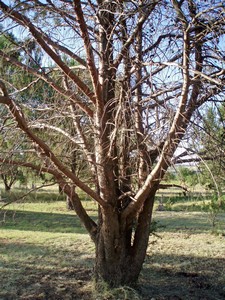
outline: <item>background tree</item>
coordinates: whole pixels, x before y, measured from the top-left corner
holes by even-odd
[[[146,0],[130,1],[47,1],[0,1],[1,16],[10,28],[19,35],[22,29],[27,35],[27,39],[43,51],[42,60],[36,61],[33,66],[12,56],[1,49],[0,54],[3,60],[32,75],[32,80],[24,85],[24,89],[33,91],[22,101],[19,93],[13,94],[10,90],[10,84],[1,82],[2,95],[0,102],[6,106],[11,114],[6,116],[15,124],[14,130],[20,134],[20,139],[30,149],[34,150],[35,160],[28,156],[25,161],[18,162],[11,157],[9,163],[18,164],[52,174],[62,189],[69,197],[77,214],[89,233],[96,247],[96,262],[95,269],[96,279],[103,279],[112,286],[132,283],[137,281],[145,256],[148,243],[155,194],[169,166],[175,161],[175,152],[180,142],[189,131],[202,106],[209,101],[213,102],[220,101],[224,96],[224,51],[222,42],[224,37],[224,4],[217,1],[206,2],[192,1],[150,1]],[[98,223],[94,222],[86,212],[78,195],[74,190],[77,186],[99,204],[99,216]],[[74,150],[89,171],[89,182],[83,172],[78,173],[71,170]],[[21,42],[16,45],[29,54],[27,43]],[[48,86],[47,91],[37,88],[39,83]],[[69,63],[72,58],[77,63],[73,66]],[[6,133],[7,124],[3,123],[3,128]]]
[[[205,160],[203,155],[203,161],[200,165],[200,168],[202,176],[202,182],[208,186],[209,188],[213,189],[221,194],[222,189],[224,188],[225,180],[224,174],[225,168],[225,113],[225,109],[224,105],[217,104],[208,108],[202,118],[203,128],[200,141],[201,141],[202,152],[209,156],[212,155],[212,157],[209,161]]]
[[[24,183],[25,179],[25,177],[22,170],[19,166],[10,165],[2,163],[0,169],[0,175],[3,182],[5,188],[5,192],[10,192],[13,185],[17,182]]]
[[[176,171],[177,171],[176,178],[178,180],[185,186],[189,187],[197,185],[199,182],[199,177],[196,166],[195,167],[187,166],[177,166]]]

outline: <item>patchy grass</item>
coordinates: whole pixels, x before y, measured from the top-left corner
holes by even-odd
[[[184,232],[196,234],[197,233],[212,233],[213,229],[211,225],[210,216],[207,212],[186,212],[180,211],[182,212],[172,211],[164,211],[160,212],[156,211],[153,216],[156,222],[158,222],[158,227],[160,231],[164,229],[168,232]],[[217,225],[214,233],[220,235],[225,235],[225,213],[220,212],[217,216]]]
[[[15,203],[8,206],[7,205],[7,209],[0,211],[0,224],[2,224],[5,230],[14,229],[18,230],[29,231],[32,229],[32,231],[50,232],[75,233],[87,233],[81,225],[79,219],[73,211],[67,211],[65,202],[61,201],[56,202],[40,203]],[[90,206],[88,209],[89,214],[95,219],[96,212]]]
[[[37,192],[32,192],[31,193],[29,189],[13,189],[13,190],[9,192],[1,191],[1,198],[4,203],[10,202],[14,202],[19,201],[19,202],[24,201],[32,203],[38,202],[37,203],[43,202],[44,203],[59,201],[65,201],[66,197],[64,194],[59,194],[58,192],[45,189],[46,190],[40,190]]]
[[[161,239],[152,239],[140,281],[142,294],[146,295],[143,299],[151,299],[145,294],[149,294],[153,299],[187,299],[185,300],[196,299],[225,299],[225,271],[224,267],[225,259],[224,255],[225,251],[225,240],[224,236],[213,236],[208,233],[188,233],[184,231],[182,232],[161,232]]]
[[[137,289],[139,296],[133,289],[123,288],[112,291],[105,290],[101,295],[92,293],[93,284],[92,279],[92,272],[94,261],[94,246],[74,213],[66,210],[65,202],[58,200],[58,201],[13,203],[0,212],[0,280],[1,284],[0,293],[0,299],[16,300],[21,299],[45,299],[50,300],[65,299],[116,299],[138,299],[173,300],[177,299],[198,300],[225,299],[225,213],[218,214],[220,227],[217,235],[212,235],[210,223],[208,219],[208,213],[201,211],[192,212],[188,211],[155,211],[154,218],[158,226],[157,236],[151,236],[146,259]],[[97,207],[92,201],[86,201],[85,205],[90,215],[95,218]],[[183,201],[176,201],[176,205],[183,204]],[[49,194],[47,198],[53,198]]]
[[[19,235],[14,231],[12,231],[5,237],[1,238],[1,255],[0,272],[1,284],[0,299],[87,299],[85,295],[90,295],[91,291],[92,258],[93,248],[87,236],[53,233],[49,234],[43,233],[34,234],[34,232],[25,232],[21,231]]]

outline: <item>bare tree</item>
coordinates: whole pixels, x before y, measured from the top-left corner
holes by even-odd
[[[96,260],[95,271],[96,279],[103,279],[112,286],[136,282],[142,267],[148,244],[155,194],[168,168],[175,159],[175,152],[200,109],[204,109],[204,104],[209,101],[221,101],[224,96],[224,3],[215,0],[208,2],[190,0],[179,1],[151,0],[123,1],[93,0],[83,1],[77,0],[35,1],[0,1],[1,16],[8,31],[12,30],[20,41],[14,47],[20,47],[32,63],[14,57],[5,50],[0,51],[0,55],[3,60],[30,74],[30,82],[19,88],[2,78],[0,102],[8,108],[10,115],[2,108],[3,119],[13,120],[15,132],[19,132],[26,144],[26,149],[34,149],[34,153],[19,162],[10,157],[7,163],[18,164],[52,174],[63,190],[69,197],[77,214],[86,228],[96,246]],[[78,187],[99,204],[99,223],[94,222],[86,212],[74,187]],[[36,61],[26,46],[28,41],[38,45],[44,54],[41,61]],[[85,165],[84,172],[76,172],[70,168],[74,150],[79,158]],[[7,122],[3,122],[0,127],[3,135],[7,132]],[[32,88],[32,92],[22,99],[19,94]],[[21,35],[26,35],[26,43],[23,44]],[[46,86],[40,90],[40,86]]]
[[[18,166],[10,165],[6,165],[5,167],[4,163],[1,167],[0,174],[2,180],[5,188],[5,192],[10,192],[10,191],[12,187],[15,183],[15,182],[21,180],[19,179],[23,179],[23,175],[22,170],[19,169]]]

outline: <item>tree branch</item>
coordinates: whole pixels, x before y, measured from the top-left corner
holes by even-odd
[[[188,192],[188,189],[186,187],[176,184],[159,184],[158,189],[165,189],[174,187],[182,189],[186,192]]]
[[[83,206],[79,197],[75,192],[74,190],[74,186],[69,185],[67,181],[63,178],[62,174],[57,171],[57,170],[35,165],[31,163],[26,162],[18,161],[3,159],[0,158],[0,162],[23,167],[26,167],[36,171],[39,173],[43,172],[52,174],[53,175],[64,192],[67,194],[71,201],[74,209],[76,213],[82,222],[89,233],[95,243],[97,230],[97,225],[87,213]],[[27,193],[18,199],[17,200],[17,201],[25,197],[33,191],[39,189],[37,188],[31,190]],[[9,202],[0,207],[0,210],[11,203],[15,202],[15,200],[11,202]]]
[[[41,33],[26,16],[23,15],[16,11],[11,10],[6,4],[1,1],[0,2],[0,7],[2,11],[19,24],[23,26],[28,28],[35,39],[45,51],[61,69],[78,87],[94,104],[96,101],[95,97],[93,93],[85,83],[68,67],[54,51],[50,48],[43,38]]]
[[[97,69],[95,65],[95,61],[93,53],[92,48],[91,42],[89,38],[89,34],[87,28],[85,20],[83,15],[83,11],[81,5],[80,0],[75,0],[74,3],[74,7],[77,18],[78,23],[81,31],[81,35],[84,42],[84,46],[86,51],[87,59],[87,64],[91,77],[95,91],[96,98],[97,98],[99,102],[100,99],[102,94],[101,91],[101,86],[98,79],[98,73]]]
[[[73,181],[73,183],[79,187],[102,206],[106,206],[106,205],[105,201],[100,198],[96,193],[85,184],[77,178],[78,177],[57,159],[57,158],[45,142],[32,132],[27,123],[21,112],[11,98],[8,97],[7,102],[5,103],[8,107],[12,115],[16,121],[18,125],[18,126],[29,138],[40,147],[41,150],[43,155],[50,160],[51,164],[52,162],[56,168],[65,175]],[[3,81],[2,84],[4,85]]]
[[[58,85],[48,76],[43,72],[41,72],[24,64],[12,57],[11,57],[0,50],[0,55],[5,61],[9,62],[23,70],[29,72],[29,73],[34,75],[43,80],[47,83],[55,90],[65,97],[70,99],[74,101],[85,113],[92,118],[93,116],[93,111],[85,104],[81,100],[78,95],[73,92],[68,90],[66,91]]]
[[[145,12],[141,17],[138,22],[133,32],[129,37],[121,50],[119,54],[115,60],[113,64],[113,66],[116,70],[117,69],[127,51],[137,35],[140,29],[143,25],[144,23],[155,7],[157,5],[158,1],[154,1],[156,2],[152,3],[151,8],[150,8],[146,11]]]
[[[179,8],[178,15],[181,19],[183,26],[183,62],[182,66],[183,80],[183,85],[182,87],[180,101],[166,140],[163,147],[158,161],[151,173],[148,176],[145,182],[141,188],[137,192],[133,200],[126,208],[122,214],[123,219],[131,218],[132,219],[138,212],[141,208],[143,204],[147,199],[150,191],[157,190],[160,181],[163,177],[166,171],[171,164],[171,159],[179,143],[185,132],[185,128],[188,124],[188,120],[184,118],[185,107],[188,100],[189,80],[189,67],[190,45],[189,33],[188,28],[187,30],[188,25],[185,18],[183,18]],[[173,0],[176,9],[177,11],[177,1]]]

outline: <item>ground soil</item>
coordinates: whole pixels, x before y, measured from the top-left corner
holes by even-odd
[[[87,268],[79,267],[73,268],[66,268],[56,271],[49,270],[43,271],[43,269],[40,271],[29,268],[25,269],[26,273],[17,283],[18,289],[12,293],[0,294],[0,299],[9,300],[69,300],[112,299],[116,299],[114,296],[104,296],[104,295],[93,297],[92,288],[93,290],[92,270]],[[183,271],[181,272],[175,272],[166,267],[159,270],[144,268],[141,277],[140,282],[135,288],[140,295],[140,299],[147,300],[214,300],[221,300],[225,299],[225,289],[223,285],[213,284],[212,278],[202,275],[197,272],[192,273]],[[117,299],[133,300],[130,298],[125,298],[121,294]],[[210,272],[214,271],[211,268]]]

